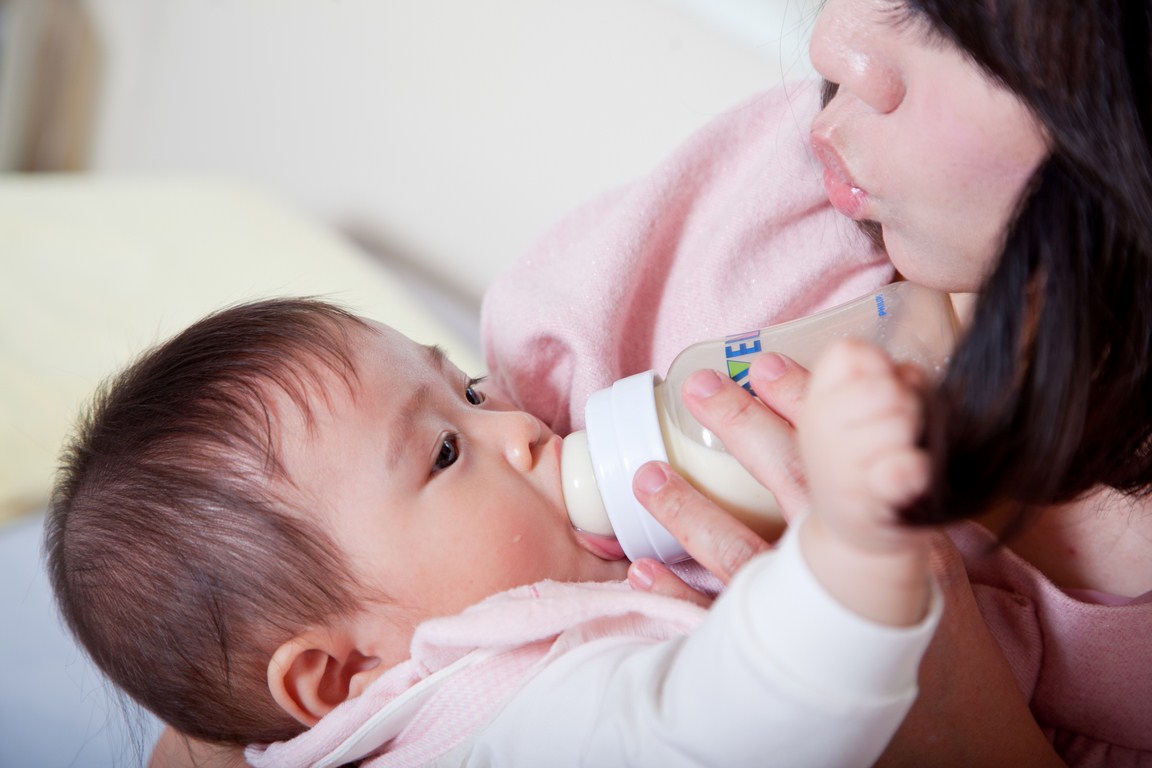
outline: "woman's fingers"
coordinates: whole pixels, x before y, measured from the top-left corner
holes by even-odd
[[[659,522],[680,542],[689,555],[726,584],[743,565],[756,554],[769,548],[768,544],[754,532],[707,499],[663,462],[649,462],[638,470],[633,481],[633,489],[637,498],[653,516]]]
[[[644,558],[633,562],[628,571],[628,580],[633,589],[689,601],[704,607],[709,607],[714,599],[690,587],[666,566],[656,560]]]
[[[749,371],[752,390],[763,403],[788,422],[794,425],[806,392],[810,377],[809,371],[786,356],[778,353],[769,352],[758,356],[753,360]]]
[[[757,397],[751,397],[747,391],[726,376],[710,370],[697,371],[685,381],[682,396],[690,412],[706,427],[718,436],[728,451],[761,483],[774,493],[785,517],[789,519],[808,507],[807,483],[795,436],[793,421],[800,409],[809,376],[807,371],[786,357],[769,352],[757,358],[751,366],[749,379]]]

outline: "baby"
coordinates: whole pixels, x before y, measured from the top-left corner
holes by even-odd
[[[813,510],[775,549],[750,562],[710,609],[628,589],[617,550],[569,525],[558,470],[561,439],[536,418],[489,396],[437,350],[321,301],[276,299],[234,307],[206,318],[152,351],[101,390],[65,456],[46,526],[47,562],[59,606],[73,633],[113,682],[176,729],[198,740],[251,747],[247,758],[258,764],[425,764],[592,765],[765,764],[870,764],[894,732],[915,695],[916,669],[941,610],[928,573],[926,534],[896,525],[895,511],[926,485],[927,466],[915,443],[920,421],[917,396],[885,358],[863,346],[838,348],[814,373],[799,441],[805,461],[834,450],[838,459],[811,471]],[[876,432],[889,436],[884,452],[874,450]]]

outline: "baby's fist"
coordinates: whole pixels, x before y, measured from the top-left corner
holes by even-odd
[[[826,532],[863,549],[881,551],[901,547],[910,532],[899,525],[896,511],[921,495],[929,481],[929,458],[917,444],[922,429],[923,409],[920,387],[922,378],[915,367],[896,365],[879,347],[851,340],[837,343],[827,350],[814,368],[804,407],[797,426],[801,453],[809,480],[813,510]]]

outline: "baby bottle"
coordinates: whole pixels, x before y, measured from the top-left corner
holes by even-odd
[[[747,378],[751,360],[764,351],[780,352],[809,369],[827,344],[841,337],[862,338],[883,347],[896,361],[916,363],[932,375],[944,370],[956,338],[956,322],[949,296],[913,283],[900,282],[821,313],[764,329],[691,345],[676,357],[663,380],[650,371],[627,377],[590,396],[585,409],[586,428],[565,437],[561,460],[562,483],[569,516],[575,527],[596,535],[615,536],[629,560],[650,556],[669,563],[688,558],[680,544],[634,498],[631,478],[641,465],[652,460],[666,461],[706,496],[760,533],[771,537],[781,532],[784,523],[772,494],[753,479],[725,449],[717,437],[692,417],[680,398],[683,381],[696,370],[711,367],[750,388]]]

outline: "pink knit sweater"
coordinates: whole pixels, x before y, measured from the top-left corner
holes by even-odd
[[[965,561],[981,612],[1007,657],[1039,723],[1062,756],[1073,766],[1152,766],[1152,603],[1152,594],[1118,604],[1079,601],[1052,584],[1039,570],[1006,548],[991,549],[995,539],[982,525],[963,522],[950,532]]]
[[[622,377],[652,368],[662,375],[676,354],[689,344],[803,316],[859,296],[893,279],[893,268],[849,220],[832,214],[822,191],[822,170],[807,148],[808,127],[818,105],[818,87],[811,83],[764,94],[734,109],[700,131],[650,175],[575,212],[534,246],[527,255],[492,285],[483,302],[483,332],[491,385],[562,433],[583,425],[582,410],[588,395]]]

